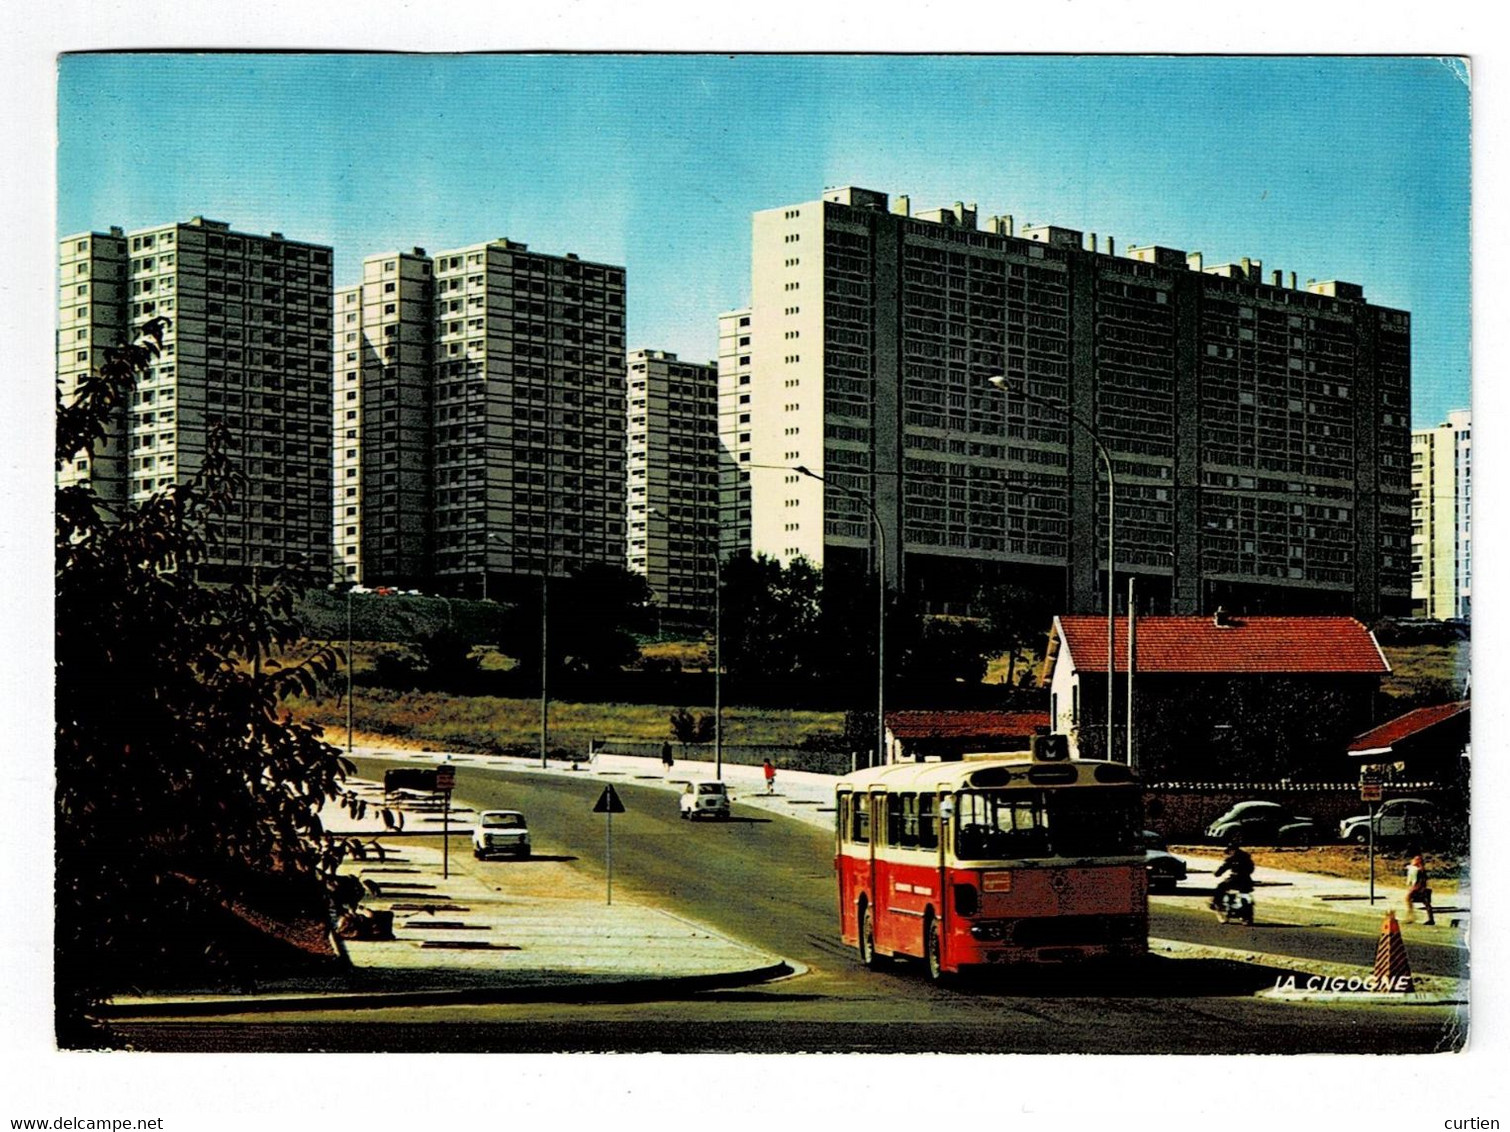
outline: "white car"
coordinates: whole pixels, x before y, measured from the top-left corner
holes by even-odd
[[[720,781],[703,781],[688,784],[680,798],[680,818],[689,820],[704,817],[727,819],[730,815],[730,800],[726,785]]]
[[[511,854],[521,858],[529,857],[531,851],[530,836],[525,818],[520,812],[508,810],[493,810],[480,813],[474,826],[472,836],[474,857],[482,859],[499,854]]]
[[[1373,818],[1375,839],[1380,842],[1419,841],[1426,843],[1439,841],[1448,826],[1445,816],[1438,806],[1429,800],[1414,798],[1395,798],[1384,802],[1377,809]],[[1363,845],[1369,841],[1369,814],[1347,817],[1339,825],[1340,839]]]

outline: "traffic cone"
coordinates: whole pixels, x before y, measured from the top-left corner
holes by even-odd
[[[1411,993],[1415,990],[1399,924],[1393,910],[1387,910],[1381,928],[1381,935],[1377,946],[1373,974],[1376,983],[1379,987],[1393,991]]]

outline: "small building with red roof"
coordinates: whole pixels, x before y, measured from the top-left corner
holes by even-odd
[[[1358,764],[1384,767],[1387,776],[1415,781],[1432,781],[1454,784],[1465,783],[1468,771],[1467,759],[1471,738],[1471,720],[1470,701],[1464,700],[1415,709],[1356,736],[1347,747],[1348,756]]]
[[[1134,703],[1134,761],[1150,780],[1200,771],[1204,778],[1222,770],[1268,776],[1309,777],[1309,771],[1336,770],[1348,740],[1372,723],[1381,681],[1391,667],[1370,630],[1354,618],[1335,616],[1234,616],[1219,610],[1214,616],[1147,616],[1134,619],[1135,650],[1131,662]],[[1102,757],[1106,744],[1108,622],[1103,615],[1065,615],[1054,619],[1042,677],[1049,690],[1053,732],[1067,734],[1078,757]],[[1114,758],[1125,758],[1129,629],[1126,616],[1114,619]]]
[[[922,761],[931,758],[950,760],[962,758],[965,754],[1027,750],[1033,735],[1047,733],[1050,725],[1049,713],[1041,711],[955,710],[904,710],[886,712],[886,762]]]

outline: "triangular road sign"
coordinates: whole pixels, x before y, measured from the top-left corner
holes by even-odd
[[[592,810],[595,813],[625,813],[625,806],[613,788],[612,784],[608,784]]]

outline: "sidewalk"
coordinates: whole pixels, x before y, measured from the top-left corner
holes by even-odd
[[[1406,919],[1405,888],[1394,876],[1381,873],[1376,879],[1374,903],[1370,904],[1367,881],[1258,866],[1255,870],[1255,903],[1261,917],[1267,921],[1362,931],[1377,936],[1386,910],[1394,909],[1407,942],[1414,938],[1437,944],[1466,946],[1471,895],[1465,878],[1456,893],[1442,896],[1435,906],[1436,926],[1427,926],[1420,917],[1414,923]],[[1190,902],[1194,895],[1189,890],[1208,892],[1215,885],[1214,870],[1223,858],[1214,848],[1210,853],[1189,851],[1175,854],[1187,863],[1190,877],[1180,887],[1187,895],[1154,895],[1149,898],[1155,903]],[[1419,908],[1416,916],[1425,917]]]
[[[321,815],[329,831],[362,839],[366,859],[346,861],[342,871],[360,877],[367,891],[362,910],[392,914],[394,940],[342,942],[351,967],[343,973],[261,984],[251,993],[216,992],[116,997],[106,1012],[113,1017],[382,1008],[460,1003],[627,998],[750,984],[793,973],[792,964],[729,939],[704,926],[616,895],[609,906],[604,886],[577,873],[566,858],[553,857],[539,845],[529,859],[478,862],[471,855],[472,810],[452,808],[448,856],[442,856],[440,814],[421,802],[393,807],[404,816],[401,832],[385,825],[381,785],[356,780],[348,784],[369,804],[366,816],[360,821],[331,806]]]

